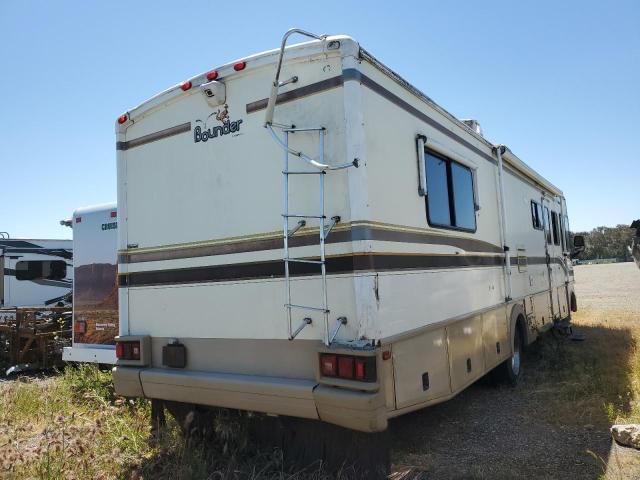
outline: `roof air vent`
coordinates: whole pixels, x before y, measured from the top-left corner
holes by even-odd
[[[482,129],[479,122],[477,120],[473,119],[463,119],[462,122],[470,129],[481,136],[483,136]]]

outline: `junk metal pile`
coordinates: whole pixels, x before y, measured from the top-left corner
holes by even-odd
[[[24,307],[5,309],[0,309],[0,367],[6,368],[5,375],[9,375],[36,369],[48,369],[62,365],[62,348],[71,345],[72,329],[71,331],[72,310],[68,307],[52,307],[38,308]]]

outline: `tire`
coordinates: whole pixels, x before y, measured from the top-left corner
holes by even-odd
[[[496,369],[496,377],[501,383],[505,383],[514,386],[517,384],[522,374],[522,364],[523,340],[521,330],[517,323],[513,332],[512,345],[512,355]]]

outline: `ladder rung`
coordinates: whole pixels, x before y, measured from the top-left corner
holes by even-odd
[[[316,307],[303,305],[295,304],[285,304],[286,309],[287,308],[295,308],[308,310],[324,312],[325,313],[329,313],[330,311],[320,307]]]
[[[318,215],[298,214],[282,214],[283,217],[290,218],[311,218],[324,219],[327,217],[323,215]]]
[[[326,174],[326,172],[322,170],[317,170],[319,171],[282,171],[283,174],[296,175],[313,175]]]
[[[287,262],[296,262],[301,263],[316,264],[321,265],[326,263],[320,260],[311,260],[296,258],[285,258],[284,260]]]
[[[308,128],[291,128],[283,129],[284,132],[297,132],[316,131],[323,131],[327,129],[324,127],[310,127]]]

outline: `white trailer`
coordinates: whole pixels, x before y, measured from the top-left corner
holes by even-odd
[[[59,304],[69,304],[72,285],[73,271],[71,262],[73,257],[71,240],[41,239],[12,239],[4,231],[0,238],[0,308],[11,309],[18,307],[38,307],[55,306]]]
[[[373,57],[349,36],[314,36],[312,41],[284,48],[289,31],[280,48],[216,67],[170,88],[122,115],[116,124],[118,182],[120,335],[117,340],[118,361],[113,373],[116,391],[126,396],[238,409],[319,420],[366,432],[385,431],[390,418],[449,399],[496,367],[513,383],[520,373],[520,351],[542,332],[567,320],[576,306],[566,203],[561,190],[539,175],[505,147],[485,140],[474,122],[463,123]]]
[[[117,205],[114,203],[77,209],[68,223],[73,229],[74,269],[73,300],[73,329],[72,346],[63,348],[63,360],[67,361],[90,362],[108,364],[114,364],[116,360],[115,351],[115,338],[118,333],[117,243]]]

